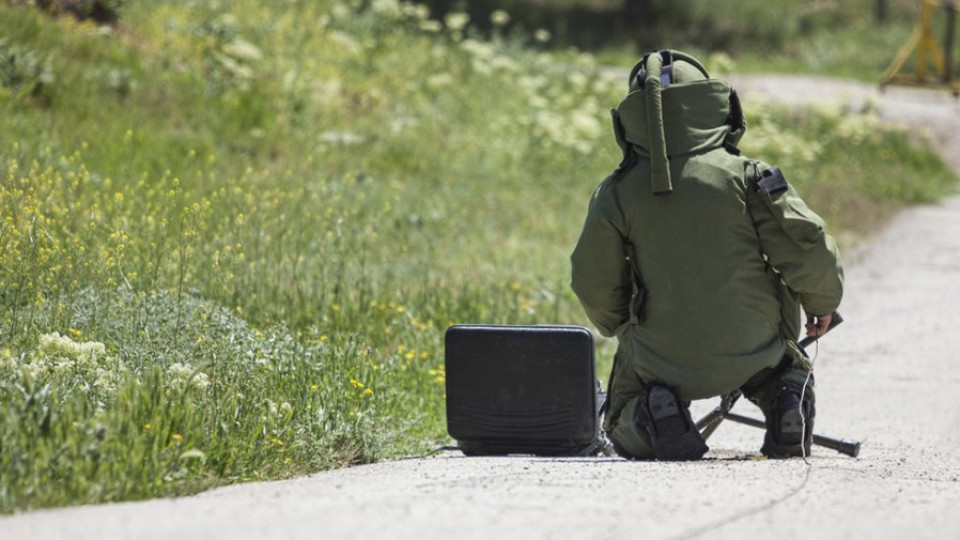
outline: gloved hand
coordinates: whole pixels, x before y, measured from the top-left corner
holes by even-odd
[[[819,337],[823,335],[828,331],[832,318],[832,314],[820,315],[816,315],[806,314],[806,323],[805,328],[808,336]]]

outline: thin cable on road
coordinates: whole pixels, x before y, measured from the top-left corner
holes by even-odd
[[[811,476],[813,466],[808,457],[805,446],[801,443],[803,453],[802,458],[805,468],[803,480],[795,487],[783,495],[766,502],[761,505],[738,512],[707,523],[691,530],[682,533],[674,537],[679,540],[693,538],[715,531],[718,527],[725,526],[743,519],[766,512],[797,495],[806,487]],[[810,367],[803,385],[800,399],[801,425],[802,429],[801,434],[806,432],[806,418],[802,407],[803,399],[812,376],[813,366],[819,354],[819,341],[816,340],[814,354],[810,361]]]
[[[688,531],[681,533],[673,538],[684,539],[695,538],[708,533],[715,532],[716,528],[733,523],[738,521],[770,510],[782,503],[790,499],[802,491],[805,487],[810,479],[812,468],[812,464],[804,458],[805,470],[804,478],[800,484],[784,495],[769,501],[759,506],[747,509],[719,519],[712,521]]]

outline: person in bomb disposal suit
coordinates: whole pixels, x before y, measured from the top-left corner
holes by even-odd
[[[765,414],[766,430],[761,452],[768,457],[783,458],[809,454],[815,413],[811,363],[798,343],[803,308],[808,336],[825,334],[842,297],[843,269],[834,238],[825,233],[823,220],[809,209],[778,168],[747,158],[736,147],[746,128],[738,97],[726,82],[711,78],[698,60],[678,51],[659,51],[647,55],[631,70],[628,96],[612,111],[615,134],[625,156],[618,170],[599,185],[591,198],[583,229],[572,255],[572,287],[590,319],[603,336],[618,338],[603,427],[618,454],[633,459],[699,460],[709,448],[689,416],[689,402],[739,390]]]

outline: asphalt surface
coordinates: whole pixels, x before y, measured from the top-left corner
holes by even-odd
[[[817,433],[863,441],[861,453],[856,459],[817,446],[808,460],[772,461],[758,457],[763,431],[725,421],[709,442],[712,449],[705,460],[689,463],[630,462],[612,458],[554,459],[525,457],[467,458],[456,452],[327,472],[289,481],[238,485],[183,498],[34,512],[0,519],[1,539],[210,538],[250,539],[269,538],[608,538],[622,536],[660,538],[960,538],[960,221],[960,195],[938,204],[912,208],[898,215],[866,247],[846,255],[846,294],[841,310],[847,320],[815,348],[818,402]],[[960,105],[949,94],[892,88],[883,94],[865,85],[778,76],[734,79],[745,99],[763,92],[791,101],[832,97],[855,106],[870,101],[890,121],[905,122],[928,135],[954,167],[960,167]],[[716,402],[696,402],[695,417],[707,412]],[[759,417],[752,405],[740,403],[734,411]]]

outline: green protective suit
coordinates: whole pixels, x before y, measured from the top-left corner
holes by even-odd
[[[631,91],[614,111],[615,129],[626,156],[619,170],[600,184],[591,198],[582,233],[572,255],[572,287],[590,319],[603,336],[617,336],[619,344],[604,427],[609,434],[625,406],[653,382],[667,385],[684,401],[714,397],[742,387],[757,374],[785,365],[810,369],[797,343],[800,327],[800,306],[810,315],[827,315],[838,307],[842,292],[842,268],[835,241],[825,233],[823,221],[809,209],[793,188],[782,184],[769,191],[756,182],[769,167],[740,155],[735,146],[746,125],[731,120],[731,90],[727,83],[701,75],[689,76],[690,66],[674,60],[674,74],[688,73],[663,89],[657,76],[660,57],[643,80],[631,75]],[[633,308],[640,294],[643,308]]]

